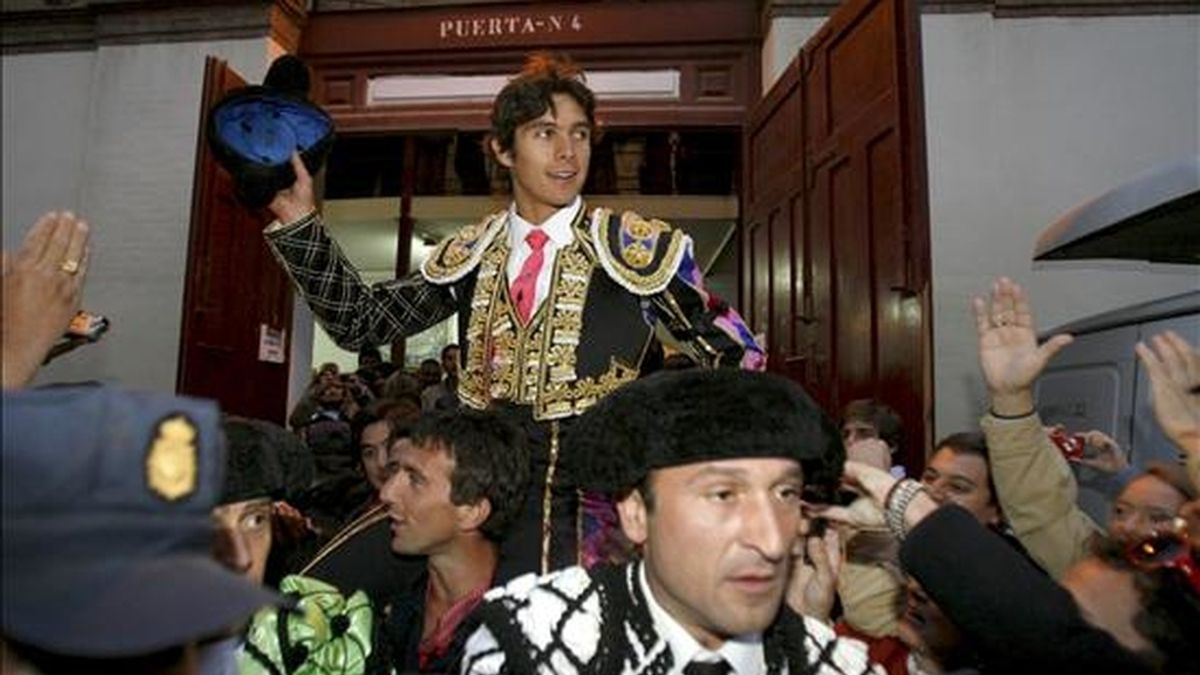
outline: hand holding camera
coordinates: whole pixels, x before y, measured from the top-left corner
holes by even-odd
[[[1130,466],[1124,454],[1114,439],[1100,431],[1093,430],[1082,433],[1069,434],[1063,426],[1059,425],[1049,431],[1049,436],[1067,460],[1110,474],[1118,473]]]

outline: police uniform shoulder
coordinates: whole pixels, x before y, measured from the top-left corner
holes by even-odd
[[[479,223],[462,228],[453,235],[442,240],[431,253],[421,268],[422,275],[427,281],[437,284],[453,283],[463,278],[477,266],[487,248],[503,228],[506,222],[507,211],[500,211],[487,216]]]
[[[591,238],[600,264],[614,281],[634,294],[645,296],[661,292],[665,289],[691,247],[691,239],[680,230],[659,219],[647,219],[632,211],[625,211],[618,217],[610,209],[598,208],[593,215],[591,226]]]

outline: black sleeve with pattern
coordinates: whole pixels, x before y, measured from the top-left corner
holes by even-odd
[[[457,309],[450,287],[430,284],[417,271],[404,278],[367,285],[323,226],[318,215],[314,213],[297,222],[266,234],[267,242],[276,258],[285,269],[328,334],[343,349],[356,351],[365,345],[378,346],[415,334],[451,316]]]
[[[745,327],[740,318],[726,304],[676,275],[664,291],[652,297],[652,304],[655,315],[674,338],[689,348],[689,355],[701,365],[707,367],[743,367],[743,361],[748,349],[759,350],[751,337],[744,342],[734,338],[730,333],[741,333]]]

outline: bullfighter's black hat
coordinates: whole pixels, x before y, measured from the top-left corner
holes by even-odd
[[[314,174],[321,168],[334,140],[334,123],[329,115],[308,100],[309,78],[307,67],[296,56],[284,55],[273,62],[262,85],[250,86],[235,90],[223,97],[210,111],[207,133],[210,146],[217,160],[234,178],[240,200],[252,209],[266,206],[278,191],[292,185],[296,177],[290,162],[292,151],[298,151],[309,173]]]
[[[226,470],[219,503],[226,504],[263,497],[293,501],[310,486],[314,478],[314,464],[311,452],[297,436],[277,425],[266,421],[232,416],[227,416],[221,421],[226,440]]]
[[[567,432],[564,458],[578,487],[618,496],[639,485],[652,470],[706,461],[763,457],[794,459],[801,464],[807,485],[836,485],[846,455],[838,429],[797,383],[776,375],[732,369],[705,370],[691,369],[680,371],[664,371],[626,385],[592,407]]]

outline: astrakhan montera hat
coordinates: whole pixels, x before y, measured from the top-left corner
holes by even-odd
[[[290,162],[292,152],[297,150],[310,174],[315,174],[322,166],[334,140],[334,123],[329,115],[308,100],[309,80],[307,68],[297,56],[285,55],[273,62],[262,86],[250,86],[230,92],[214,106],[209,115],[207,134],[210,146],[219,163],[233,176],[241,201],[252,209],[266,206],[278,191],[292,185],[296,177]]]
[[[580,488],[618,496],[639,485],[652,470],[708,461],[750,458],[785,458],[800,462],[807,485],[836,486],[846,454],[838,429],[798,383],[776,375],[733,369],[690,369],[679,371],[663,371],[624,386],[594,405],[566,431],[565,458],[569,473]]]

